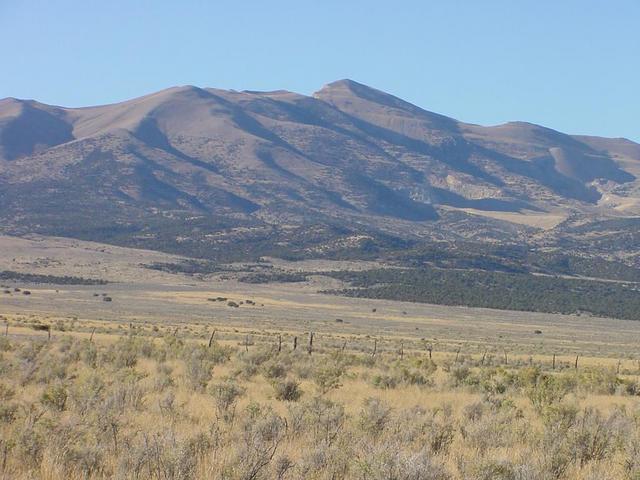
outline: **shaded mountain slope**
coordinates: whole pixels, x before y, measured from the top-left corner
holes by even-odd
[[[640,146],[627,140],[572,136],[521,121],[489,128],[468,124],[424,110],[389,94],[347,79],[329,84],[310,97],[285,91],[243,92],[186,86],[173,88],[117,104],[83,108],[66,108],[10,98],[0,101],[0,218],[5,232],[69,233],[107,229],[127,235],[151,235],[173,242],[196,238],[203,243],[220,241],[221,230],[238,229],[307,228],[318,224],[328,232],[343,231],[347,238],[387,233],[400,238],[467,238],[498,239],[530,237],[534,229],[525,226],[528,217],[550,213],[563,217],[631,216],[640,214]],[[194,232],[186,231],[192,218],[202,218]]]

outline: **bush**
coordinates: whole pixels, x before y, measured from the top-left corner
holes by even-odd
[[[12,350],[12,346],[11,341],[7,338],[1,335],[0,340],[0,352],[7,352],[11,350]]]
[[[383,373],[377,374],[372,377],[372,385],[377,388],[386,389],[393,389],[400,385],[412,385],[425,386],[433,384],[429,377],[435,370],[428,368],[424,370],[405,365],[397,364],[390,373]]]
[[[86,365],[91,368],[96,368],[98,359],[98,351],[97,346],[93,343],[87,340],[83,340],[83,341],[74,345],[75,353],[82,362]]]
[[[337,363],[321,364],[315,368],[313,374],[313,380],[321,394],[325,394],[332,390],[339,388],[342,385],[341,380],[346,371],[343,366],[336,362]]]
[[[371,448],[362,447],[363,457],[357,464],[361,477],[373,480],[401,479],[418,480],[447,480],[451,478],[443,465],[435,460],[427,451],[423,450],[414,452],[405,449],[396,443],[392,444],[386,443],[375,445]]]
[[[246,410],[241,427],[241,442],[238,449],[236,462],[239,478],[252,479],[258,478],[262,471],[270,464],[285,436],[286,430],[286,422],[270,410],[252,403]]]
[[[197,457],[194,451],[194,444],[188,439],[181,440],[177,438],[175,432],[169,430],[165,430],[152,435],[141,435],[132,440],[130,448],[119,458],[115,477],[119,479],[131,479],[146,478],[180,480],[190,480],[196,478]]]
[[[289,409],[289,423],[291,434],[297,436],[303,433],[310,433],[314,443],[321,443],[329,446],[333,444],[344,429],[347,418],[344,408],[341,404],[336,403],[322,397],[313,397],[312,399],[301,404],[290,404]]]
[[[461,436],[467,445],[482,452],[495,448],[506,447],[517,443],[527,431],[527,424],[522,413],[512,402],[505,400],[493,400],[488,398],[466,410],[467,420],[460,427]]]
[[[349,478],[348,474],[351,460],[348,449],[322,443],[323,444],[315,445],[303,452],[296,468],[297,478],[327,480]]]
[[[380,436],[389,422],[391,418],[392,409],[379,399],[375,398],[369,398],[365,400],[363,408],[360,413],[359,420],[359,424],[363,431],[375,437]]]
[[[68,396],[66,388],[61,384],[57,383],[46,388],[42,394],[40,399],[43,406],[60,412],[65,410]]]
[[[452,409],[448,406],[434,408],[430,410],[425,410],[420,407],[416,407],[399,412],[395,421],[391,422],[389,428],[397,440],[407,445],[421,444],[433,454],[438,454],[447,451],[454,438],[457,428],[457,423],[452,414]]]
[[[163,363],[158,363],[156,370],[156,375],[154,381],[154,387],[157,391],[161,392],[175,384],[172,377],[172,369],[167,365]]]
[[[568,392],[568,388],[567,384],[557,377],[544,374],[540,374],[534,379],[527,383],[533,383],[526,391],[527,396],[538,413],[542,413],[548,408],[561,402]]]
[[[187,356],[185,360],[186,377],[187,381],[191,388],[197,391],[203,391],[212,377],[212,371],[214,363],[208,354],[207,350],[203,348],[196,348],[187,353]]]
[[[274,366],[279,364],[277,361],[273,359],[274,353],[271,348],[266,347],[254,348],[248,352],[244,351],[239,354],[241,365],[237,370],[236,374],[240,375],[244,378],[248,379],[256,375],[262,367],[268,376],[272,367],[274,369],[270,372],[277,374],[279,368]]]
[[[0,404],[0,422],[8,424],[12,423],[17,417],[18,406],[16,403],[12,403],[7,401],[2,401]]]
[[[285,380],[278,380],[273,383],[273,387],[275,391],[275,398],[282,401],[292,401],[294,402],[299,400],[302,394],[299,382],[291,379]]]
[[[469,380],[471,377],[471,371],[468,367],[464,366],[458,366],[453,368],[450,372],[451,376],[451,380],[453,384],[453,386],[458,387],[465,384],[469,384]]]
[[[372,377],[372,384],[375,388],[386,389],[395,389],[399,383],[397,377],[389,374],[377,374]]]
[[[120,339],[115,345],[111,351],[109,357],[107,357],[108,361],[113,364],[116,369],[127,368],[133,367],[137,364],[138,356],[138,346],[134,338],[131,337],[126,339]]]
[[[209,387],[209,391],[215,400],[217,412],[217,417],[227,422],[232,422],[235,416],[235,411],[238,399],[244,394],[244,390],[235,384],[233,381],[227,380],[227,381],[215,384]]]
[[[3,383],[0,383],[0,401],[3,402],[10,400],[15,396],[15,390],[9,386]]]
[[[290,366],[286,364],[281,360],[269,360],[264,363],[262,367],[263,375],[268,379],[281,379],[286,377],[287,373],[290,369]]]
[[[89,411],[94,410],[103,399],[106,388],[105,383],[100,375],[95,372],[89,372],[83,374],[77,378],[75,382],[70,389],[70,398],[75,409],[82,415],[86,414]]]

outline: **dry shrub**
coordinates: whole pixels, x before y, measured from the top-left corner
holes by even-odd
[[[406,480],[449,480],[451,477],[442,463],[434,459],[432,455],[425,450],[411,451],[396,443],[390,442],[375,444],[363,444],[358,450],[358,459],[356,463],[361,478],[365,478],[373,480],[385,480],[389,479]]]
[[[267,478],[268,467],[285,437],[286,431],[286,422],[269,409],[252,403],[244,413],[240,426],[241,430],[240,443],[237,450],[235,464],[240,479],[255,480],[262,478]]]
[[[295,380],[291,379],[286,379],[282,380],[277,380],[272,383],[275,393],[275,398],[278,400],[292,402],[298,401],[302,395],[302,391],[300,388],[300,383]]]
[[[234,422],[236,406],[239,398],[244,395],[245,391],[244,389],[239,387],[236,383],[228,379],[226,381],[214,384],[209,387],[209,392],[213,397],[215,401],[217,418],[229,423]]]

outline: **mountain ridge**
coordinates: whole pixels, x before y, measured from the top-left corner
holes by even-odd
[[[73,236],[83,228],[143,231],[181,231],[192,216],[215,217],[205,239],[223,235],[217,223],[266,230],[315,225],[369,235],[391,235],[400,238],[474,238],[484,241],[505,241],[514,235],[522,241],[541,229],[531,220],[545,215],[588,221],[605,218],[630,218],[640,214],[640,146],[629,140],[567,134],[527,122],[511,122],[495,126],[474,125],[422,109],[395,96],[349,79],[329,83],[310,96],[282,90],[267,92],[225,90],[188,85],[170,88],[115,104],[75,108],[46,105],[32,100],[0,99],[0,218],[3,232],[64,233]]]

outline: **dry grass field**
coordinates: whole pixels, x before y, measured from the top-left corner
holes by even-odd
[[[632,321],[448,307],[338,297],[316,293],[337,281],[319,276],[305,283],[244,284],[235,273],[188,276],[147,269],[141,265],[175,259],[162,254],[59,239],[18,240],[1,238],[0,270],[106,279],[107,285],[46,285],[5,281],[0,294],[0,479],[316,479],[455,480],[640,479],[640,325]],[[278,268],[316,271],[357,265],[310,262],[295,264],[278,261]]]

